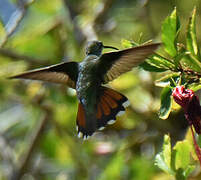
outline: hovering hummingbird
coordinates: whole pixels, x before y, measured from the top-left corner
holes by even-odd
[[[43,68],[30,71],[11,77],[12,78],[17,78],[39,80],[62,84],[64,84],[76,90],[77,95],[79,102],[76,124],[77,123],[78,138],[88,139],[96,130],[102,130],[108,124],[112,124],[116,121],[116,116],[120,116],[125,112],[125,108],[130,105],[128,99],[120,93],[110,88],[101,86],[113,80],[122,74],[129,71],[141,63],[156,50],[160,43],[151,44],[120,50],[111,46],[104,46],[102,42],[98,41],[91,41],[87,43],[86,52],[86,56],[83,61],[79,63],[75,62],[65,62]],[[103,48],[111,48],[117,50],[112,52],[102,54]]]

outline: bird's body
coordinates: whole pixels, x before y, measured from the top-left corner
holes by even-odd
[[[80,63],[74,62],[68,62],[62,63],[44,68],[23,73],[19,75],[10,78],[19,78],[39,80],[47,81],[56,83],[65,84],[72,88],[76,89],[77,95],[79,101],[77,118],[77,122],[78,136],[85,139],[92,135],[97,129],[102,130],[107,124],[111,124],[115,122],[117,116],[122,114],[125,110],[128,105],[128,99],[124,95],[102,85],[116,78],[120,75],[130,70],[134,67],[143,62],[145,58],[153,53],[153,51],[161,44],[150,44],[146,45],[108,53],[102,54],[103,48],[110,48],[117,49],[109,46],[103,46],[102,42],[98,41],[92,41],[88,43],[86,51],[86,56],[84,60]]]
[[[96,122],[92,120],[88,120],[90,119],[94,119],[95,118],[95,114],[94,112],[96,111],[97,97],[99,89],[100,89],[101,83],[100,79],[96,76],[97,69],[97,62],[99,58],[98,56],[94,55],[88,55],[79,65],[79,72],[77,81],[76,85],[76,89],[77,95],[79,102],[83,107],[85,110],[85,115],[87,120],[88,126],[93,127],[92,129],[96,129]]]
[[[101,84],[101,82],[100,78],[96,76],[97,68],[97,61],[100,58],[94,55],[90,55],[85,58],[84,61],[79,64],[79,72],[77,81],[76,86],[76,90],[78,98],[82,104],[86,106],[91,103],[88,102],[89,97],[91,99],[92,99],[93,94],[97,91]]]

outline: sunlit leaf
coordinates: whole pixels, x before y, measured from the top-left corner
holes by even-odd
[[[175,69],[175,67],[174,63],[167,59],[163,57],[158,54],[155,54],[151,56],[145,61],[148,63],[153,66],[164,69],[168,70],[171,69]]]
[[[161,87],[166,87],[170,86],[173,87],[177,86],[174,84],[177,83],[180,79],[180,73],[172,73],[170,74],[169,74],[155,81],[155,85]]]
[[[191,165],[190,162],[190,154],[192,150],[191,146],[187,140],[182,141],[177,143],[173,149],[173,151],[171,147],[170,137],[167,135],[165,135],[164,138],[163,147],[163,151],[157,154],[155,158],[155,164],[161,169],[167,173],[174,176],[176,180],[186,180],[191,172],[194,170],[195,166]]]
[[[163,154],[165,163],[167,164],[170,169],[171,163],[171,148],[170,137],[167,135],[164,136],[163,149]]]
[[[183,66],[185,69],[191,69],[197,72],[200,72],[201,70],[201,62],[200,62],[193,56],[189,54],[188,54],[184,56],[182,60]]]
[[[188,141],[186,140],[185,140],[181,142],[177,142],[177,143],[174,147],[173,149],[175,154],[174,158],[175,166],[176,169],[183,168],[181,169],[186,169],[188,166],[190,162],[190,157],[191,147]]]
[[[131,41],[124,39],[122,39],[121,42],[122,47],[125,48],[131,48],[133,46],[131,42]]]
[[[155,165],[156,165],[161,169],[166,172],[171,174],[171,171],[167,165],[164,160],[163,155],[164,154],[160,153],[156,155],[155,160]]]
[[[197,91],[201,89],[201,85],[200,82],[198,83],[194,83],[189,85],[188,88],[191,89],[196,92]]]
[[[150,63],[146,61],[141,64],[139,66],[145,70],[151,72],[163,72],[168,70],[166,68],[162,68],[157,66],[154,64],[150,64]]]
[[[189,20],[189,22],[187,27],[186,42],[187,50],[189,50],[192,55],[196,57],[195,58],[199,60],[200,62],[200,57],[199,50],[197,42],[196,31],[196,8],[194,8],[192,15]]]
[[[170,174],[174,175],[174,173],[171,169],[171,148],[170,137],[167,135],[165,135],[164,138],[163,147],[163,151],[157,154],[155,158],[155,165],[156,165],[164,171]]]
[[[167,17],[164,21],[162,25],[162,39],[164,46],[164,48],[168,54],[169,53],[172,57],[176,56],[177,53],[176,42],[177,37],[180,26],[178,16],[177,18],[177,14],[176,7],[171,14],[171,15]]]
[[[188,175],[193,171],[195,167],[194,166],[190,164],[190,154],[192,150],[191,146],[187,140],[183,140],[185,141],[177,142],[177,143],[173,149],[172,162],[173,162],[176,174],[176,178],[179,179],[187,179]]]
[[[177,68],[180,68],[180,62],[184,56],[185,57],[188,53],[187,51],[186,53],[186,50],[183,44],[177,44],[177,48],[178,52],[174,59],[174,63]]]

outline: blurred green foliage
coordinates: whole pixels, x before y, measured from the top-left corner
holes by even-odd
[[[157,154],[156,159],[156,165],[162,169],[169,174],[175,177],[175,179],[180,180],[184,180],[188,178],[189,174],[193,171],[195,167],[194,166],[190,164],[190,155],[193,150],[191,144],[190,146],[191,143],[186,140],[179,142],[174,146],[173,150],[171,150],[171,146],[170,137],[167,135],[164,136],[163,150],[161,153]]]
[[[189,153],[193,151],[191,147],[192,139],[186,136],[190,143],[185,141],[179,142],[172,150],[169,137],[165,137],[162,151],[163,135],[169,133],[173,145],[179,140],[183,140],[186,132],[187,124],[182,111],[176,111],[169,114],[171,108],[175,110],[180,108],[172,102],[169,89],[175,86],[175,83],[186,83],[197,90],[199,89],[199,82],[189,83],[183,81],[178,73],[178,66],[187,67],[199,74],[201,67],[200,62],[199,45],[201,41],[201,31],[197,31],[196,38],[196,22],[201,22],[201,0],[170,1],[148,0],[143,1],[137,0],[116,1],[112,0],[45,0],[19,1],[9,1],[17,7],[21,7],[25,1],[27,4],[19,12],[22,16],[14,32],[7,36],[8,24],[0,20],[0,142],[0,179],[4,180],[11,179],[28,179],[47,180],[54,179],[58,180],[77,179],[122,179],[156,180],[171,179],[176,174],[180,177],[182,168],[192,180],[200,179],[200,172],[195,161],[193,161],[195,169],[190,175],[191,167],[186,166],[191,163]],[[8,80],[7,77],[32,68],[36,68],[69,60],[81,61],[84,56],[84,43],[95,36],[106,45],[111,45],[123,49],[154,39],[156,42],[162,39],[164,46],[141,66],[111,82],[110,86],[120,91],[127,96],[131,103],[125,115],[117,120],[115,124],[107,127],[104,131],[98,133],[89,140],[84,142],[77,138],[75,123],[77,108],[77,100],[74,90],[61,86],[36,81]],[[167,167],[174,165],[171,175],[163,173],[160,163]],[[168,119],[164,121],[159,119],[158,114],[160,107],[160,101],[165,105],[161,107],[160,116]],[[195,5],[198,9],[194,10],[189,21],[190,13]],[[154,165],[155,155],[160,152],[156,157],[158,166]],[[181,45],[186,43],[186,48],[178,45],[178,41]],[[161,86],[163,88],[161,101],[160,97]],[[197,158],[192,153],[193,160]],[[196,78],[191,77],[188,82]],[[184,160],[180,157],[186,156]],[[19,16],[16,15],[13,21]],[[2,16],[0,6],[0,16]]]

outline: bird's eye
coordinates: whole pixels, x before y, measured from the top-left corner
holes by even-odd
[[[102,43],[100,43],[102,42],[98,43],[99,48],[101,48],[102,47]]]

